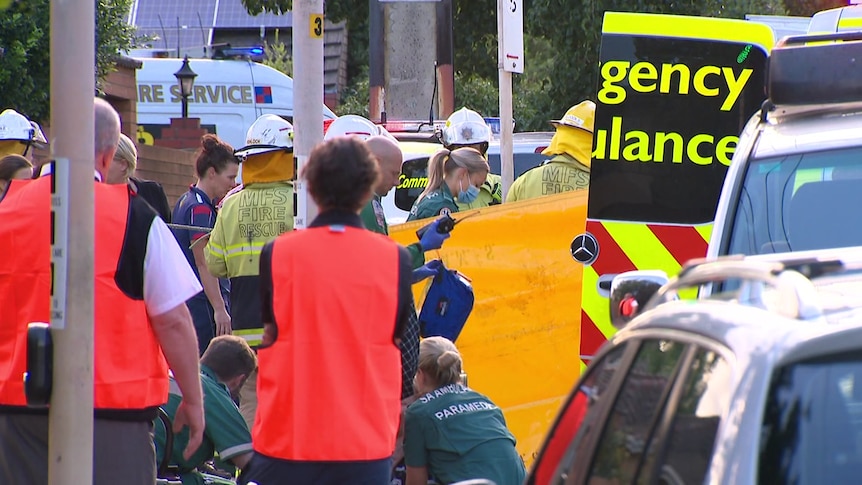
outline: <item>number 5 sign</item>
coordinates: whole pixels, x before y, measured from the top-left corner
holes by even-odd
[[[523,0],[498,0],[498,14],[501,18],[502,24],[502,37],[499,41],[501,45],[499,61],[504,71],[519,73],[523,73],[524,65],[523,26]]]

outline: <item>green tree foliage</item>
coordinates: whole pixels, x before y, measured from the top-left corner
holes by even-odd
[[[847,6],[848,4],[847,0],[784,0],[788,15],[801,16],[810,16],[819,11],[840,7]]]
[[[335,111],[339,115],[354,114],[369,118],[370,90],[370,85],[367,64],[364,69],[354,78],[353,82],[348,84],[343,91],[339,105]]]
[[[747,14],[763,14],[780,15],[787,13],[783,0],[585,0],[574,2],[567,0],[524,0],[525,73],[513,75],[513,106],[517,131],[550,129],[546,120],[560,116],[572,105],[595,96],[602,17],[606,11],[621,11],[742,18]],[[496,0],[454,0],[453,32],[455,56],[456,107],[467,106],[487,116],[496,116],[499,112],[498,93]],[[327,18],[334,21],[348,19],[350,59],[348,70],[348,84],[339,112],[360,114],[367,112],[367,94],[368,0],[331,0],[325,5]],[[242,0],[250,13],[290,11],[292,0]],[[790,15],[811,15],[806,9],[820,10],[833,6],[838,0],[786,0]]]
[[[114,70],[116,57],[120,53],[129,51],[136,43],[135,27],[128,24],[126,20],[130,12],[133,0],[97,0],[96,7],[96,74],[98,81],[102,79]]]
[[[367,75],[368,57],[368,30],[369,0],[332,0],[324,2],[326,19],[335,22],[346,20],[348,31],[348,62],[347,71],[348,83],[352,84]],[[242,4],[251,15],[255,15],[265,12],[277,14],[281,14],[291,11],[293,4],[293,0],[242,0]]]
[[[0,14],[0,46],[3,50],[0,60],[0,111],[7,108],[12,108],[37,119],[46,119],[49,112],[48,98],[49,92],[50,67],[48,54],[49,46],[48,30],[49,24],[49,15],[48,0],[28,2],[17,2]]]
[[[580,8],[574,8],[568,0],[532,0],[525,8],[525,30],[531,34],[544,37],[550,41],[554,52],[560,53],[555,59],[551,81],[545,88],[546,97],[554,101],[555,108],[553,114],[558,115],[581,100],[595,98],[602,18],[606,11],[613,11],[655,13],[743,18],[745,14],[785,14],[781,0],[684,0],[670,2],[665,0],[586,0],[580,3]],[[528,67],[531,59],[525,54],[525,63]]]
[[[50,88],[50,0],[28,0],[15,2],[0,14],[0,109],[12,108],[36,120],[48,119],[50,108],[49,92]],[[113,69],[118,52],[127,51],[132,47],[134,40],[134,29],[125,22],[133,0],[96,0],[96,61],[95,72],[98,79],[102,79]]]
[[[277,70],[289,76],[292,76],[293,68],[291,53],[285,44],[279,40],[280,31],[276,29],[273,43],[265,42],[264,46],[265,54],[264,64]]]

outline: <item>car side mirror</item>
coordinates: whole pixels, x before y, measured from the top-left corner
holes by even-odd
[[[658,270],[638,270],[618,274],[612,279],[609,298],[611,322],[616,329],[622,329],[634,318],[638,315],[652,297],[669,279],[665,272]]]

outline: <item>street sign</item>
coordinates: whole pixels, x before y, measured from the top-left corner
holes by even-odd
[[[500,40],[502,47],[500,54],[501,57],[499,61],[504,71],[518,73],[523,73],[524,65],[523,26],[523,0],[501,0],[502,32],[502,37]]]

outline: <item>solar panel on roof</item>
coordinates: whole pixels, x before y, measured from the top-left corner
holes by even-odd
[[[197,27],[179,30],[179,35],[176,27],[171,28],[166,26],[164,32],[159,28],[138,28],[138,34],[147,35],[156,39],[145,44],[156,49],[176,50],[178,46],[178,36],[179,38],[179,46],[181,50],[197,47],[201,47],[209,44],[209,29],[205,29],[201,33],[201,29]]]
[[[198,27],[202,24],[205,28],[211,27],[216,7],[216,0],[186,0],[182,1],[172,0],[139,0],[135,19],[137,27],[159,27],[163,24],[165,28],[170,27],[176,28],[177,24]]]
[[[170,26],[176,27],[178,20],[180,25],[212,28],[215,20],[215,28],[239,28],[282,27],[286,28],[292,26],[292,16],[290,11],[280,15],[267,13],[251,16],[242,4],[241,0],[138,0],[137,9],[133,17],[138,27],[159,27],[163,24],[166,28]]]

